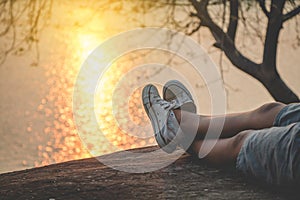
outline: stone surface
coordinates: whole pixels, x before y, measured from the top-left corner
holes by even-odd
[[[222,169],[205,165],[198,160],[184,153],[178,160],[164,168],[155,171],[143,173],[130,173],[117,170],[108,167],[101,163],[95,158],[91,158],[50,165],[43,167],[3,174],[0,175],[0,199],[65,199],[173,199],[273,199],[300,199],[300,192],[294,189],[285,189],[264,184],[253,180],[249,181],[234,169]],[[146,160],[141,159],[138,161],[134,160],[137,152],[149,152],[157,150],[157,147],[148,147],[146,148],[130,150],[132,154],[126,157],[120,152],[107,155],[100,157],[100,160],[109,161],[117,161],[117,165],[126,167],[131,166],[133,170],[135,166],[146,167],[160,164],[173,157],[166,154],[159,156],[154,156]]]

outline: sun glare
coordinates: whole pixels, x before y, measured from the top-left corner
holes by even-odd
[[[79,48],[81,52],[80,51],[80,56],[82,61],[86,59],[92,52],[93,50],[101,44],[102,40],[103,39],[99,38],[101,37],[94,34],[84,33],[79,33],[78,36],[78,42]]]
[[[132,92],[130,92],[139,81],[142,74],[133,75],[131,79],[126,79],[125,83],[129,83],[128,88],[123,88],[124,80],[122,83],[122,77],[135,67],[140,54],[129,55],[125,55],[115,60],[111,59],[115,52],[111,49],[101,49],[101,44],[105,38],[89,29],[83,30],[74,30],[71,34],[71,39],[68,43],[69,47],[63,52],[67,58],[58,70],[51,67],[47,67],[47,83],[51,88],[45,100],[53,102],[54,108],[53,115],[56,120],[47,122],[44,133],[53,137],[46,146],[40,146],[39,151],[43,161],[40,163],[36,162],[36,166],[44,165],[48,163],[57,162],[86,157],[92,155],[97,156],[112,152],[121,149],[126,149],[139,147],[154,144],[154,137],[147,137],[149,130],[144,128],[141,132],[137,127],[141,126],[145,126],[148,122],[140,101],[141,88],[137,88]],[[80,91],[79,95],[80,99],[76,112],[80,114],[80,120],[75,122],[73,116],[73,89],[75,83],[79,83]],[[96,114],[98,128],[94,126],[89,118],[90,110]],[[39,109],[47,114],[52,110],[42,103]],[[90,105],[86,104],[91,96],[94,96],[95,105]],[[84,73],[78,77],[79,72]],[[28,127],[28,131],[31,131],[31,127]],[[119,83],[123,84],[117,87]],[[99,133],[99,127],[102,133]]]
[[[44,114],[47,118],[43,132],[49,139],[46,144],[42,144],[38,146],[40,160],[35,161],[35,166],[39,166],[87,157],[93,155],[97,156],[113,152],[117,148],[111,148],[112,145],[121,149],[126,149],[144,146],[155,143],[153,138],[140,139],[130,133],[137,132],[134,128],[146,121],[146,117],[142,109],[140,102],[140,88],[132,94],[122,87],[116,89],[116,87],[124,75],[135,66],[130,56],[126,56],[118,61],[114,61],[109,67],[108,62],[114,54],[113,49],[101,49],[100,47],[104,39],[113,35],[105,29],[105,21],[96,18],[90,21],[86,19],[91,10],[81,8],[80,12],[72,8],[69,15],[63,15],[64,20],[60,20],[65,23],[58,27],[52,34],[62,33],[56,52],[59,56],[55,59],[55,65],[50,62],[45,65],[47,81],[46,83],[49,87],[49,91],[38,107],[38,111]],[[80,101],[76,110],[80,115],[80,120],[75,122],[73,107],[74,87],[78,81],[80,69],[84,72],[80,81]],[[95,128],[89,117],[89,111],[94,111],[96,115],[98,127]],[[93,94],[96,105],[89,105],[85,104]],[[27,132],[33,132],[35,127],[26,127]],[[128,79],[134,87],[135,79]],[[85,70],[85,64],[89,65],[89,70]],[[141,131],[140,135],[146,135],[145,131]],[[100,79],[99,78],[101,72],[104,72]],[[129,116],[123,114],[129,112]],[[103,134],[99,133],[99,127]],[[84,127],[83,130],[77,127]],[[68,26],[74,24],[74,26]]]

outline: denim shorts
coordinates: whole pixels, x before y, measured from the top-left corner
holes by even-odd
[[[253,130],[245,140],[237,158],[236,168],[245,174],[265,181],[269,183],[278,185],[300,183],[300,103],[295,103],[286,106],[279,112],[275,119],[273,127],[259,130]]]

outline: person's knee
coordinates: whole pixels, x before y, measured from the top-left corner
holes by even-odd
[[[283,107],[287,106],[286,105],[282,103],[278,102],[274,102],[272,103],[268,103],[263,105],[252,112],[251,111],[250,117],[250,121],[253,122],[252,127],[254,129],[259,129],[268,127],[272,126],[277,115]]]
[[[273,103],[268,103],[263,105],[259,107],[256,111],[257,114],[266,114],[270,112],[279,112],[282,108],[286,106],[287,105],[279,102],[271,102]]]
[[[232,140],[231,147],[233,152],[237,155],[239,154],[237,153],[239,153],[242,146],[246,138],[248,137],[252,130],[247,130],[243,131],[239,133],[233,137],[232,136]]]

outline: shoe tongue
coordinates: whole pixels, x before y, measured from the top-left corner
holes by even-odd
[[[180,106],[184,105],[183,104],[191,101],[189,97],[185,94],[184,93],[180,93],[180,95],[179,93],[176,99],[179,105]]]
[[[165,137],[170,141],[174,139],[174,138],[177,134],[179,127],[178,121],[177,120],[173,111],[171,110],[169,113],[169,115],[167,119],[167,127],[168,131],[166,133]]]
[[[185,95],[183,95],[179,98],[175,99],[176,103],[176,107],[175,105],[174,109],[180,109],[186,111],[195,113],[196,111],[196,107],[194,103],[190,98]]]

